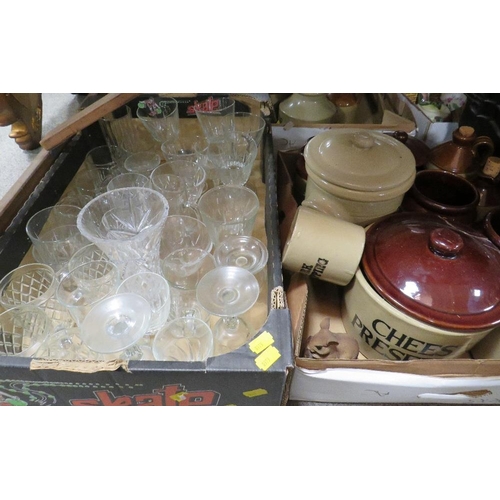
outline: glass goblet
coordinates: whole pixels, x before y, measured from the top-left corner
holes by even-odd
[[[95,358],[91,350],[83,344],[79,336],[80,332],[79,328],[72,327],[59,329],[49,336],[45,340],[37,352],[35,357],[42,358],[60,360],[89,360]]]
[[[179,159],[175,160],[170,160],[165,163],[171,168],[173,174],[177,175],[183,179],[185,183],[187,196],[185,203],[185,207],[196,207],[197,203],[205,188],[207,176],[205,170],[200,164],[193,160]]]
[[[127,172],[118,175],[109,181],[106,187],[106,190],[109,191],[116,189],[131,187],[142,187],[151,188],[151,183],[149,177],[141,173]]]
[[[152,347],[154,358],[159,361],[196,362],[203,362],[213,355],[214,344],[212,331],[207,323],[198,318],[185,317],[175,319],[167,324],[154,338]]]
[[[88,313],[99,301],[115,293],[120,279],[119,271],[116,265],[109,261],[102,260],[100,261],[91,261],[78,266],[63,277],[56,290],[56,296],[58,300],[69,312],[77,325],[80,326]]]
[[[175,140],[165,141],[161,146],[162,153],[166,161],[178,160],[182,159],[186,160],[197,161],[200,159],[200,155],[207,149],[208,144],[205,138],[199,135],[183,134],[178,136]]]
[[[150,151],[142,151],[128,156],[124,163],[124,168],[126,172],[140,174],[144,175],[149,178],[154,169],[158,167],[161,163],[161,159],[160,155],[154,152]]]
[[[211,188],[202,195],[198,203],[198,209],[202,220],[206,225],[209,231],[214,246],[216,246],[226,238],[232,235],[251,235],[255,224],[260,205],[259,199],[256,193],[250,189],[244,186],[234,186],[226,185]]]
[[[216,267],[215,260],[212,254],[199,248],[186,247],[175,250],[161,261],[162,273],[168,282],[171,288],[172,303],[171,306],[171,318],[186,317],[197,317],[204,320],[208,319],[208,315],[204,309],[199,305],[196,295],[196,289],[201,278],[208,272]]]
[[[109,261],[109,259],[105,253],[96,245],[91,243],[77,250],[70,259],[68,263],[67,270],[69,272],[82,265],[94,261]]]
[[[169,215],[163,227],[160,246],[160,259],[163,259],[176,250],[188,247],[200,249],[207,252],[211,252],[213,245],[210,235],[206,226],[201,220],[187,215]]]
[[[249,135],[239,132],[235,132],[223,142],[210,144],[207,151],[207,160],[210,165],[210,170],[217,183],[225,185],[235,185],[244,186],[249,180],[258,151],[257,145],[254,139]]]
[[[177,215],[182,214],[187,200],[187,187],[184,179],[174,173],[170,166],[166,163],[161,163],[151,174],[150,179],[152,183],[152,188],[163,195],[169,203],[169,215]]]
[[[214,268],[202,277],[197,287],[197,300],[209,313],[220,317],[213,328],[215,348],[215,354],[223,354],[239,348],[252,338],[255,332],[247,322],[240,317],[254,306],[259,297],[260,289],[257,279],[251,272],[239,267],[228,266]]]
[[[151,308],[151,320],[146,336],[154,335],[167,321],[169,317],[171,304],[170,287],[166,279],[159,274],[151,272],[141,272],[126,278],[119,286],[117,290],[117,294],[124,293],[135,293],[141,296],[147,300]]]

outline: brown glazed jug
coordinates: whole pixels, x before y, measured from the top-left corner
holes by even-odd
[[[490,210],[500,207],[500,157],[491,156],[487,160],[483,169],[479,173],[473,182],[479,194],[480,198],[478,206],[478,219],[483,219]]]
[[[452,140],[436,146],[431,150],[427,169],[440,169],[469,178],[475,178],[485,163],[487,158],[493,154],[494,148],[494,142],[487,136],[477,136],[474,129],[469,126],[461,126],[453,132]]]

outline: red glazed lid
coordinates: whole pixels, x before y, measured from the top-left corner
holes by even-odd
[[[443,219],[432,214],[408,213],[398,213],[387,217],[367,228],[366,245],[361,265],[366,278],[378,293],[400,311],[416,319],[439,328],[462,332],[473,332],[492,328],[500,323],[500,250],[482,235],[464,226],[448,223]]]

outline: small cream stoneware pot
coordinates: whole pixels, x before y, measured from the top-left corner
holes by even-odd
[[[410,149],[392,136],[376,131],[352,128],[328,130],[317,135],[308,142],[304,150],[305,165],[308,176],[305,195],[304,205],[359,225],[366,226],[389,214],[396,212],[400,206],[404,196],[414,183],[416,172],[415,158]]]
[[[284,269],[303,274],[342,286],[346,285],[351,281],[357,270],[363,253],[365,242],[365,231],[363,227],[356,225],[307,207],[299,206],[293,220],[290,232],[284,246],[282,261]]]
[[[342,320],[346,333],[357,340],[362,354],[369,359],[385,359],[399,361],[417,359],[432,359],[457,358],[468,351],[488,334],[492,329],[472,333],[448,331],[425,323],[401,312],[390,304],[371,287],[360,268],[351,282],[344,290],[341,310]]]

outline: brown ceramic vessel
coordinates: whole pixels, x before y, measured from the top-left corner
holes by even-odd
[[[416,212],[435,213],[450,221],[468,224],[475,223],[478,204],[480,199],[478,191],[472,183],[465,178],[448,172],[437,170],[424,170],[417,173],[413,186],[405,195],[401,209],[407,211]]]
[[[500,324],[500,281],[498,277],[500,262],[500,250],[483,235],[464,225],[452,224],[438,216],[428,213],[400,213],[388,216],[368,228],[364,255],[355,277],[344,290],[342,306],[342,320],[347,332],[359,340],[361,352],[368,358],[397,360],[440,358],[455,358],[462,355]]]
[[[468,177],[472,177],[476,176],[484,165],[487,158],[493,154],[494,146],[492,139],[486,136],[477,136],[474,129],[469,126],[461,126],[453,132],[452,139],[431,149],[430,156],[427,168],[432,169],[436,168],[456,174]]]
[[[415,158],[416,166],[417,171],[423,170],[428,162],[429,161],[431,148],[427,144],[421,140],[414,137],[409,136],[407,132],[403,131],[397,131],[392,134],[394,138],[398,140],[408,147],[412,153]]]

